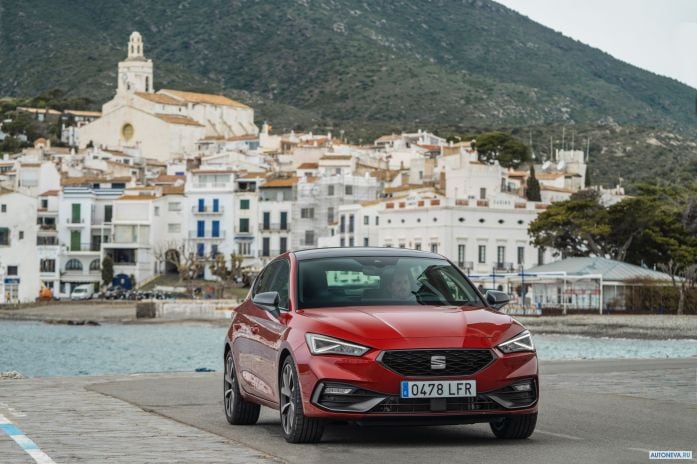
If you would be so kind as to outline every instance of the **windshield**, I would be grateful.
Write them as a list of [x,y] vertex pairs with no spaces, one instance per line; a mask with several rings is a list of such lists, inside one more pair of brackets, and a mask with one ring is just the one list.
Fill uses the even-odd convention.
[[300,309],[307,308],[350,306],[398,305],[484,305],[472,286],[462,274],[445,259],[405,257],[355,257],[325,258],[299,261],[298,295]]

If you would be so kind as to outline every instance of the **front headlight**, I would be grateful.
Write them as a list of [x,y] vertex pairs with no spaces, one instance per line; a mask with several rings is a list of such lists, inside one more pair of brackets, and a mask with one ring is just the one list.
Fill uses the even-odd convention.
[[314,355],[335,354],[340,355],[357,356],[361,356],[368,351],[370,348],[354,344],[348,342],[323,335],[309,333],[305,335],[306,341],[311,353]]
[[502,352],[507,353],[519,352],[528,351],[536,351],[529,331],[525,330],[507,341],[500,344],[498,347]]

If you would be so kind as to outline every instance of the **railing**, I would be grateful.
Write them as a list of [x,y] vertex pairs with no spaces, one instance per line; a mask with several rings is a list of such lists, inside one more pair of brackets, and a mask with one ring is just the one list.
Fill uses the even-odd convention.
[[512,272],[514,271],[514,267],[513,263],[509,262],[498,262],[494,263],[494,266],[497,271],[501,271]]
[[290,223],[265,223],[261,222],[263,223],[259,223],[259,230],[269,232],[278,232],[283,231],[290,232]]
[[226,231],[219,231],[217,236],[213,236],[211,229],[203,231],[203,235],[199,235],[198,231],[189,231],[189,239],[212,240],[221,240],[225,239]]
[[39,227],[39,231],[44,231],[51,232],[56,231],[56,225],[54,224],[40,224]]
[[42,245],[56,246],[59,245],[59,241],[57,237],[58,236],[38,236],[37,239],[37,245],[41,246]]
[[100,252],[100,246],[94,243],[82,243],[76,246],[68,245],[66,249],[70,252]]
[[204,183],[199,182],[193,184],[193,188],[198,189],[215,188],[220,189],[225,188],[229,188],[231,192],[233,189],[231,182],[202,182]]
[[205,206],[202,208],[197,207],[199,206],[193,206],[191,211],[195,214],[223,214],[224,209],[223,205],[219,205],[217,209],[212,206]]
[[84,218],[76,218],[68,217],[70,218],[66,218],[66,223],[69,224],[76,224],[76,225],[80,224],[84,224],[85,220]]
[[474,267],[474,263],[471,261],[458,261],[458,267],[466,271],[466,272],[471,271]]

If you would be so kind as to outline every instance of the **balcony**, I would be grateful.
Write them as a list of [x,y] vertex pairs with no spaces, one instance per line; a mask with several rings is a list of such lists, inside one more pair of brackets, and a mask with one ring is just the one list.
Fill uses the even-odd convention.
[[221,205],[216,209],[211,206],[205,206],[204,208],[200,208],[197,206],[192,206],[192,213],[196,215],[222,215],[225,208]]
[[474,263],[471,261],[458,261],[457,266],[461,269],[467,273],[467,272],[471,271],[474,267]]
[[218,235],[214,236],[211,230],[205,230],[203,234],[199,235],[197,231],[190,231],[188,237],[188,238],[192,240],[207,241],[220,241],[224,240],[226,235],[226,231],[218,231]]
[[495,262],[494,265],[496,271],[510,272],[514,272],[515,268],[514,269],[514,264],[510,262]]
[[46,236],[42,235],[38,235],[40,236],[37,236],[37,246],[55,246],[59,245],[59,241],[56,235],[50,235]]
[[228,182],[196,182],[192,185],[194,189],[224,189],[228,190],[233,191],[233,187],[232,183]]
[[261,222],[263,223],[259,223],[259,231],[264,232],[290,232],[290,223],[265,223]]
[[68,244],[66,248],[68,252],[93,252],[100,253],[100,244],[94,243],[82,243],[74,246]]
[[235,235],[244,236],[252,236],[254,235],[250,228],[248,227],[243,230],[239,225],[234,227],[234,233]]
[[77,218],[68,217],[67,219],[66,217],[66,224],[70,227],[80,227],[85,224],[85,217]]

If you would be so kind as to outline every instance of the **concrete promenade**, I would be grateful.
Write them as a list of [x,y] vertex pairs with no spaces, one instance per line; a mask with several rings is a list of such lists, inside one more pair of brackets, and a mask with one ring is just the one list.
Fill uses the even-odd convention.
[[[289,445],[282,439],[277,412],[263,408],[258,426],[234,427],[226,423],[222,410],[220,373],[144,374],[140,375],[7,380],[0,382],[0,415],[6,417],[56,463],[252,463],[271,462],[352,464],[366,462],[397,462],[401,463],[502,462],[648,462],[649,450],[697,450],[695,428],[697,421],[697,358],[676,360],[618,360],[546,362],[541,365],[541,383],[542,393],[538,429],[528,441],[506,442],[495,439],[486,425],[415,428],[362,428],[350,426],[329,426],[322,443],[318,445]],[[12,438],[0,432],[0,462],[7,464],[35,462]]]

